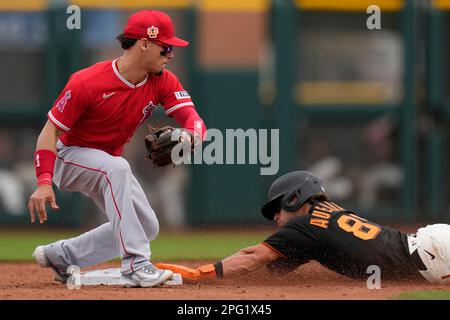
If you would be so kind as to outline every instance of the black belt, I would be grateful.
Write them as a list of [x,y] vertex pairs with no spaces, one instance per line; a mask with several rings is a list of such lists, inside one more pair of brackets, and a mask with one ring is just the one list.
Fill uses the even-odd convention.
[[411,260],[417,269],[421,271],[426,271],[427,269],[427,268],[420,257],[418,253],[418,251],[417,249],[413,251],[410,256]]

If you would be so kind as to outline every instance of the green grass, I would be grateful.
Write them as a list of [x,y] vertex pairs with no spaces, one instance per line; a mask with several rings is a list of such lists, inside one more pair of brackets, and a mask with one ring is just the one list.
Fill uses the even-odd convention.
[[418,291],[403,293],[392,298],[390,299],[403,300],[450,300],[450,290],[436,290],[432,291]]
[[[268,232],[247,232],[243,231],[229,232],[198,232],[166,233],[162,231],[156,240],[151,242],[152,261],[173,260],[221,259],[235,252],[244,247],[257,244],[264,240],[269,234]],[[42,244],[47,244],[60,239],[66,239],[77,235],[80,233],[66,232],[2,232],[0,234],[0,261],[32,261],[31,255],[35,247]]]

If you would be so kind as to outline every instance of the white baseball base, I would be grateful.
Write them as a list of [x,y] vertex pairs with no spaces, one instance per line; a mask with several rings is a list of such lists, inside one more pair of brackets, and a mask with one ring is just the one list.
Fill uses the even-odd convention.
[[[74,288],[79,287],[84,285],[88,286],[97,285],[121,285],[120,276],[121,278],[120,268],[112,268],[108,269],[104,269],[81,272],[72,271],[71,274],[72,274],[67,281],[68,286],[70,283]],[[163,284],[163,286],[169,286],[182,285],[183,283],[181,274],[175,273],[172,278]]]

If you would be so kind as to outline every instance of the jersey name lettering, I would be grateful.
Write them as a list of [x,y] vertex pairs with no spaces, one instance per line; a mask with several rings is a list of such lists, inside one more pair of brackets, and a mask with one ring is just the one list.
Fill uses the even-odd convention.
[[311,218],[310,220],[310,224],[313,225],[323,228],[328,228],[328,224],[329,222],[328,220],[320,219],[315,219]]
[[333,212],[345,210],[341,207],[331,202],[321,202],[315,206],[311,215],[316,218],[311,218],[310,220],[310,224],[313,225],[323,228],[328,228],[329,219],[331,218]]

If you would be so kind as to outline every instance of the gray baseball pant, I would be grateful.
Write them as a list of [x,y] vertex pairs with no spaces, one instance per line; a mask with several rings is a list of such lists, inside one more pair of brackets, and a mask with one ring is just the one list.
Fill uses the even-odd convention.
[[77,237],[58,241],[45,247],[47,256],[53,265],[64,270],[70,265],[77,265],[81,267],[92,266],[120,256],[121,260],[121,273],[129,274],[149,264],[149,260],[151,255],[149,241],[154,240],[159,233],[159,225],[156,215],[147,200],[144,192],[131,171],[129,164],[124,158],[112,156],[101,150],[71,146],[66,147],[59,140],[57,145],[58,155],[55,165],[53,181],[58,188],[63,191],[77,191],[93,199],[98,206],[110,221]]

